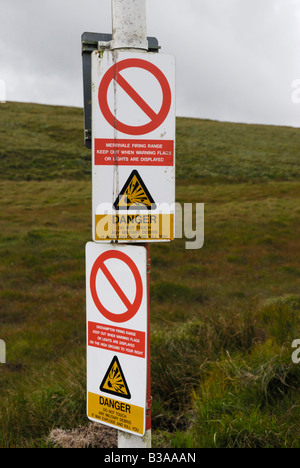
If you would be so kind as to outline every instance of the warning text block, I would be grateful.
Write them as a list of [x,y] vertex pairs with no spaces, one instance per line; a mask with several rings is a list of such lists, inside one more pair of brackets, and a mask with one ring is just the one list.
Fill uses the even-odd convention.
[[127,329],[118,327],[109,326],[93,322],[88,322],[88,345],[99,348],[134,356],[138,357],[145,358],[145,333],[140,331]]

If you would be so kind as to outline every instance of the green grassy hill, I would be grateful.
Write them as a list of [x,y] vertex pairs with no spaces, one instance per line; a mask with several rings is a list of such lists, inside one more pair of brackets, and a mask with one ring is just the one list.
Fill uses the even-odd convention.
[[[292,342],[300,337],[300,128],[248,125],[179,118],[177,122],[177,198],[178,202],[205,203],[205,244],[201,250],[185,250],[185,239],[177,239],[173,243],[151,245],[151,333],[153,416],[153,447],[299,447],[300,366],[292,362]],[[91,240],[91,154],[83,145],[83,113],[81,109],[14,103],[0,104],[0,337],[7,345],[7,364],[0,366],[0,447],[51,447],[48,437],[53,428],[73,428],[88,424],[85,407],[85,243]]]
[[[179,118],[177,122],[177,130],[176,155],[178,183],[191,179],[204,182],[220,181],[229,182],[286,180],[291,181],[300,179],[299,148],[300,138],[299,129],[284,127],[224,123],[206,120]],[[4,180],[51,180],[55,179],[90,180],[90,152],[83,147],[83,113],[81,109],[31,104],[8,103],[0,107],[0,127],[1,131],[0,150],[1,171],[0,178]]]

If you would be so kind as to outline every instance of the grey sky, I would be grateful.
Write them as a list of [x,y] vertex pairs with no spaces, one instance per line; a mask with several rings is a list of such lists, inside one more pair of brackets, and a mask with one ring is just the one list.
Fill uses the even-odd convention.
[[[148,35],[157,37],[162,48],[161,53],[175,54],[177,65],[177,115],[213,119],[227,121],[300,126],[300,105],[292,102],[292,83],[300,77],[299,45],[300,41],[300,0],[147,0],[147,19]],[[81,34],[86,31],[111,33],[111,0],[1,0],[0,11],[0,78],[5,81],[7,89],[7,100],[76,106],[82,107]]]

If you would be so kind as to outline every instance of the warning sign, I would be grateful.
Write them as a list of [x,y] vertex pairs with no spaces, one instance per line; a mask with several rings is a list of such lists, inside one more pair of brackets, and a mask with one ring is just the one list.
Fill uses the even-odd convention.
[[90,420],[142,436],[146,429],[148,337],[148,307],[147,292],[148,288],[147,271],[147,249],[143,246],[138,246],[103,244],[89,242],[86,246],[86,306],[87,314],[86,321],[87,365],[87,415]]
[[101,391],[117,396],[121,396],[127,399],[131,399],[131,395],[126,382],[122,369],[117,356],[114,357],[108,369],[100,386],[100,391]]
[[[117,54],[108,50],[100,54],[98,51],[92,53],[92,222],[93,240],[97,242],[108,242],[115,239],[120,243],[134,243],[170,241],[174,239],[175,223],[175,136],[176,132],[175,105],[175,59],[172,55],[153,53],[141,54],[137,52],[121,51]],[[146,213],[155,215],[147,220],[137,215]],[[127,209],[129,217],[125,221]]]
[[141,210],[148,210],[155,209],[156,205],[146,186],[143,181],[138,172],[139,171],[134,170],[130,175],[114,204],[114,208],[117,210],[128,210],[129,208],[133,208]]

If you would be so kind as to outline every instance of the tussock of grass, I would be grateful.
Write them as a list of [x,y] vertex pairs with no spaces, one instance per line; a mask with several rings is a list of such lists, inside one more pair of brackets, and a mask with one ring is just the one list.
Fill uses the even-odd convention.
[[55,447],[62,448],[118,448],[117,435],[117,430],[112,429],[92,422],[89,426],[81,426],[73,430],[54,429],[50,434],[48,439],[50,444]]
[[[208,363],[219,358],[224,349],[231,352],[250,349],[257,338],[257,331],[253,322],[237,317],[235,323],[228,323],[220,317],[208,317],[202,321],[196,320],[187,322],[167,330],[156,331],[152,334],[151,349],[152,374],[153,378],[153,391],[159,401],[157,415],[154,411],[154,422],[155,426],[165,425],[173,430],[182,423],[180,416],[189,406],[192,389],[197,388],[202,381]],[[170,414],[174,417],[170,419]]]
[[[211,365],[207,375],[199,389],[194,395],[194,404],[189,431],[194,433],[195,443],[200,445],[233,448],[277,448],[289,446],[294,447],[299,445],[298,436],[299,422],[297,405],[293,406],[291,402],[296,403],[300,380],[300,369],[291,362],[289,348],[280,348],[273,342],[269,341],[264,344],[255,347],[248,358],[226,356],[218,362]],[[284,418],[282,413],[283,408],[289,409],[289,415]]]
[[275,337],[277,342],[282,343],[286,342],[290,344],[300,331],[300,296],[292,295],[286,295],[269,299],[265,301],[260,311],[264,325],[264,327],[269,335]]

